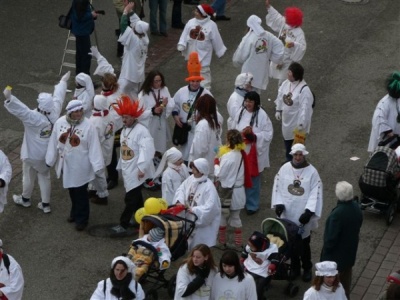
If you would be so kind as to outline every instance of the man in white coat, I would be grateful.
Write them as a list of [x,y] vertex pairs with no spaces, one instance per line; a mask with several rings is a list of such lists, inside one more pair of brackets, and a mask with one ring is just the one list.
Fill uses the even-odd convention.
[[285,47],[283,62],[279,64],[271,61],[270,68],[270,75],[272,78],[279,79],[279,86],[286,78],[286,76],[289,65],[293,62],[300,62],[304,56],[306,49],[306,42],[304,33],[301,27],[303,20],[303,13],[298,7],[289,7],[285,9],[285,15],[283,16],[274,8],[270,4],[270,0],[266,0],[267,15],[266,16],[266,23],[274,32],[278,33],[278,38],[281,40]]
[[39,105],[34,109],[30,109],[22,102],[11,93],[11,88],[5,88],[4,93],[6,99],[4,103],[5,108],[13,115],[23,122],[24,128],[24,135],[20,155],[22,162],[23,173],[22,184],[22,195],[13,195],[13,199],[16,204],[25,207],[31,207],[31,198],[36,179],[38,180],[41,196],[41,200],[38,204],[38,208],[45,213],[50,213],[51,184],[50,169],[46,166],[45,159],[46,152],[53,126],[59,117],[65,98],[67,86],[67,82],[70,76],[70,72],[67,72],[61,79],[54,89],[53,95],[49,93],[40,93],[37,100]]
[[189,251],[196,245],[202,243],[210,247],[215,246],[221,217],[221,206],[219,197],[213,182],[208,178],[209,172],[209,166],[208,161],[204,158],[199,158],[191,162],[191,166],[193,174],[183,182],[176,192],[173,202],[174,204],[179,203],[184,205],[188,208],[188,212],[186,212],[186,218],[193,218],[193,213],[198,218],[195,223],[195,229],[189,239]]
[[293,155],[293,160],[284,164],[280,169],[275,177],[272,194],[271,206],[275,211],[278,217],[285,218],[295,223],[300,227],[300,231],[302,238],[302,252],[291,256],[291,277],[294,278],[300,275],[300,268],[303,267],[303,281],[307,282],[311,281],[312,277],[311,269],[312,269],[310,241],[311,243],[311,231],[318,227],[318,220],[321,216],[323,203],[323,186],[317,170],[310,164],[306,160],[305,156],[309,154],[303,144],[296,144],[292,146],[291,155]]
[[95,94],[93,82],[90,76],[84,73],[80,73],[75,77],[75,81],[76,87],[74,93],[73,99],[79,100],[82,101],[83,108],[84,110],[84,114],[86,118],[90,118],[90,117],[92,113],[93,101]]
[[2,213],[4,209],[4,206],[7,202],[7,193],[9,184],[11,180],[12,174],[12,167],[6,155],[0,149],[0,213]]
[[266,90],[268,85],[269,77],[269,66],[270,61],[281,65],[285,49],[282,42],[272,34],[265,30],[261,25],[261,19],[255,15],[251,15],[246,22],[249,29],[246,35],[243,37],[241,42],[233,56],[233,61],[234,65],[241,68],[241,73],[251,72],[254,76],[252,83],[253,89],[257,91],[260,95],[261,90]]
[[0,299],[13,300],[21,300],[23,296],[24,284],[24,279],[22,271],[20,266],[16,260],[10,255],[4,253],[3,248],[3,243],[0,238]]
[[98,136],[95,128],[88,119],[84,117],[83,105],[81,101],[77,100],[71,100],[66,107],[67,114],[59,118],[55,123],[48,147],[46,157],[46,163],[49,167],[56,165],[56,173],[58,178],[63,174],[63,187],[69,190],[70,197],[72,206],[67,221],[71,223],[75,222],[76,230],[81,231],[85,229],[88,223],[90,210],[88,193],[87,188],[89,182],[95,179],[95,175],[104,172],[104,161]]
[[112,237],[119,237],[128,235],[127,229],[134,213],[144,205],[143,197],[141,192],[142,186],[146,179],[154,177],[154,171],[153,158],[155,153],[154,142],[147,128],[140,123],[138,119],[144,111],[139,106],[139,100],[132,101],[128,96],[124,95],[112,106],[118,114],[122,116],[124,126],[122,130],[120,139],[121,145],[120,152],[120,156],[117,169],[121,170],[126,192],[124,197],[125,207],[121,215],[119,225],[112,228]]

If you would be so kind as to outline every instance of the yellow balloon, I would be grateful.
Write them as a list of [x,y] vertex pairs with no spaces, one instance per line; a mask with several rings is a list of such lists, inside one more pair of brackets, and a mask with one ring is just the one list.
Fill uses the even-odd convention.
[[144,216],[148,214],[144,207],[140,208],[136,211],[134,216],[137,223],[140,224],[141,224],[141,221],[143,217]]
[[168,207],[168,203],[165,199],[161,198],[158,198],[159,201],[162,208],[163,209],[167,209]]
[[159,200],[158,198],[152,197],[150,198],[149,198],[145,201],[144,206],[145,209],[148,214],[157,214],[161,211],[162,207],[162,205]]

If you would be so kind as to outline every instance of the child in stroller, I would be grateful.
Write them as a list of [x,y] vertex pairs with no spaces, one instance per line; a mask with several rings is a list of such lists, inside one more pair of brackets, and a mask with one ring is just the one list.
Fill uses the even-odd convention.
[[247,272],[254,277],[256,285],[258,299],[263,299],[265,288],[269,283],[273,274],[275,274],[275,271],[279,262],[278,246],[270,241],[263,233],[256,231],[255,230],[248,240],[247,244],[241,255],[241,260]]

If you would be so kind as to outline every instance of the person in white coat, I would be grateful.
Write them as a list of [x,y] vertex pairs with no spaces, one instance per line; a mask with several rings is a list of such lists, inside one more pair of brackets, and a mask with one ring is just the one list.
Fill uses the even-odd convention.
[[272,124],[266,112],[261,107],[260,95],[255,91],[247,92],[244,98],[243,107],[237,113],[234,120],[234,126],[242,135],[246,144],[246,151],[250,167],[250,173],[252,184],[252,186],[245,189],[246,195],[246,210],[248,215],[256,214],[260,207],[260,202],[261,174],[265,168],[270,167],[269,158],[269,149],[271,141],[273,137],[273,129]]
[[30,109],[22,102],[18,98],[11,94],[11,89],[5,89],[4,92],[6,99],[4,103],[5,108],[13,115],[23,122],[24,128],[24,135],[20,155],[22,162],[23,175],[22,182],[22,194],[18,195],[13,195],[13,199],[16,204],[25,207],[31,207],[31,198],[36,179],[38,180],[41,196],[41,200],[38,204],[38,208],[45,213],[50,213],[51,184],[50,169],[46,166],[45,159],[46,152],[53,126],[59,117],[65,99],[68,80],[71,72],[67,72],[61,79],[54,89],[53,95],[49,93],[40,93],[38,96],[38,106],[34,109]]
[[279,38],[285,46],[283,61],[280,65],[272,61],[270,65],[270,75],[272,78],[279,79],[279,86],[286,79],[286,75],[289,65],[293,62],[300,62],[304,56],[306,49],[306,42],[304,33],[301,27],[303,20],[303,13],[298,7],[286,7],[284,16],[281,15],[275,8],[270,5],[270,0],[266,0],[267,15],[266,16],[266,23],[273,31],[277,33]]
[[386,89],[388,93],[379,102],[375,109],[372,120],[372,126],[368,148],[368,152],[373,153],[381,140],[383,141],[394,136],[395,134],[400,135],[400,71],[396,71],[390,74],[386,80]]
[[21,267],[15,259],[11,255],[4,253],[2,240],[0,238],[0,299],[11,300],[21,300],[23,297],[24,283],[24,279]]
[[312,93],[306,82],[303,78],[304,74],[304,68],[298,63],[294,62],[289,67],[287,77],[288,79],[279,87],[277,99],[275,100],[276,108],[275,116],[278,121],[282,121],[282,132],[286,154],[286,161],[291,161],[292,158],[290,154],[292,143],[293,145],[295,135],[294,130],[296,129],[309,135],[313,111],[313,104],[314,98]]
[[[154,175],[154,179],[162,175],[162,198],[167,201],[168,205],[172,205],[173,201],[176,191],[179,187],[183,181],[189,177],[189,172],[187,166],[183,163],[182,154],[176,147],[172,147],[165,152],[157,169]],[[165,164],[167,167],[164,172]]]
[[237,113],[243,106],[244,97],[246,93],[253,90],[252,84],[253,76],[251,73],[242,73],[237,76],[235,80],[235,88],[233,92],[228,100],[227,105],[227,111],[229,115],[227,122],[227,126],[228,130],[230,129],[234,129],[234,119]]
[[[105,166],[107,166],[111,163],[114,140],[114,117],[110,114],[108,102],[106,97],[102,95],[96,95],[94,98],[94,102],[92,115],[89,120],[96,129],[100,143]],[[105,172],[105,167],[103,172],[99,172],[95,175],[95,179],[89,185],[89,193],[90,201],[95,204],[106,205],[108,204],[108,197],[109,193],[107,189],[107,184]]]
[[175,106],[172,112],[173,117],[175,122],[175,126],[181,127],[187,125],[188,129],[188,134],[187,141],[182,144],[174,140],[173,139],[174,146],[180,146],[180,150],[182,151],[183,159],[187,165],[189,158],[189,154],[193,140],[196,124],[194,114],[196,103],[199,97],[207,94],[212,96],[209,90],[200,86],[201,81],[205,79],[200,75],[201,67],[199,60],[199,57],[197,52],[191,52],[187,65],[189,75],[185,80],[190,83],[182,87],[175,93],[174,98]]
[[190,250],[199,243],[203,243],[210,247],[215,246],[221,215],[221,206],[218,194],[212,181],[208,178],[209,170],[209,165],[206,159],[202,158],[199,158],[191,162],[192,175],[183,182],[176,192],[173,202],[175,204],[179,203],[188,207],[189,211],[185,217],[192,218],[194,213],[198,218],[195,223],[195,228],[188,241]]
[[149,42],[147,34],[150,25],[142,20],[134,13],[129,16],[130,26],[128,26],[128,15],[133,12],[134,7],[134,3],[130,2],[125,6],[120,25],[121,35],[118,40],[124,47],[124,51],[120,75],[118,83],[119,82],[122,93],[126,94],[133,98],[137,98],[141,84],[143,83],[145,76],[145,64],[147,57]]
[[214,12],[211,6],[207,4],[199,4],[194,11],[194,17],[187,22],[178,42],[177,48],[188,61],[190,53],[194,51],[198,53],[200,61],[202,67],[201,72],[201,76],[205,78],[202,82],[202,86],[209,90],[211,89],[211,73],[210,68],[213,49],[218,58],[223,56],[227,49],[224,44],[217,26],[215,22],[211,20]]
[[89,200],[87,188],[89,182],[95,179],[95,174],[104,172],[104,161],[97,132],[95,128],[88,119],[84,117],[83,103],[78,100],[71,100],[66,107],[67,112],[66,115],[59,118],[54,125],[47,150],[46,159],[46,164],[51,167],[55,165],[57,177],[60,178],[61,174],[63,178],[63,187],[68,189],[71,201],[71,207],[70,214],[67,220],[69,223],[75,222],[75,226],[76,230],[81,231],[87,227],[90,213]]
[[324,261],[315,264],[316,269],[315,273],[316,275],[313,281],[312,287],[307,290],[304,295],[303,300],[318,300],[322,299],[327,300],[345,300],[347,299],[344,288],[340,282],[336,262],[330,261]]
[[122,116],[124,127],[121,133],[120,143],[121,142],[120,156],[117,169],[121,171],[124,182],[125,191],[126,191],[124,200],[125,206],[120,218],[119,225],[112,228],[112,236],[127,236],[127,229],[134,213],[144,205],[143,197],[141,191],[143,182],[149,178],[153,178],[154,172],[153,158],[155,153],[154,142],[147,128],[141,124],[138,119],[144,111],[140,106],[139,100],[131,100],[127,95],[122,95],[113,106],[117,113]]
[[74,93],[73,99],[79,100],[82,101],[84,111],[84,115],[86,118],[90,118],[92,111],[93,105],[93,101],[95,94],[93,82],[90,76],[84,73],[79,73],[75,78],[76,87]]
[[267,90],[269,79],[269,69],[270,61],[279,65],[282,63],[284,52],[284,47],[281,41],[271,33],[265,30],[261,25],[261,19],[255,15],[251,15],[247,20],[248,32],[243,38],[233,56],[233,64],[238,67],[241,67],[241,73],[251,72],[254,76],[252,83],[253,90],[259,92]]
[[303,281],[308,282],[312,279],[311,269],[312,268],[310,244],[311,240],[311,231],[318,227],[318,221],[321,217],[323,204],[323,185],[317,170],[312,165],[307,162],[306,157],[309,153],[303,144],[296,144],[292,146],[291,156],[293,155],[292,161],[285,163],[279,170],[274,179],[274,183],[272,193],[271,206],[275,211],[278,217],[287,219],[295,223],[301,227],[300,231],[302,238],[302,242],[301,253],[294,254],[291,258],[291,277],[294,278],[300,275],[300,268],[303,267]]
[[99,281],[95,290],[90,299],[91,300],[111,300],[128,299],[145,300],[145,294],[141,285],[141,284],[134,280],[135,266],[131,260],[127,257],[123,256],[118,256],[113,259],[111,264],[110,277],[104,280]]
[[216,265],[210,248],[204,244],[197,244],[190,252],[188,256],[180,267],[177,274],[176,281],[176,286],[174,300],[209,300],[211,295],[211,287],[213,283],[213,280],[218,270]]
[[0,213],[2,213],[7,202],[7,195],[9,184],[11,180],[12,174],[12,167],[7,157],[4,153],[4,152],[0,150]]

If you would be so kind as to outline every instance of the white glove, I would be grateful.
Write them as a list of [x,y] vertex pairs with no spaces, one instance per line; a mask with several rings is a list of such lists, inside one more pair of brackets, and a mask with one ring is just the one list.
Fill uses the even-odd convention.
[[278,110],[275,114],[275,118],[279,121],[281,120],[281,112],[279,111]]
[[177,49],[177,50],[181,52],[185,50],[186,48],[186,47],[180,44],[178,44]]
[[68,81],[70,77],[71,72],[69,71],[63,75],[61,79],[61,81],[63,81],[68,82]]
[[101,55],[96,46],[93,46],[90,48],[91,52],[89,52],[89,55],[91,55],[97,59],[99,59]]
[[6,100],[10,100],[11,96],[11,89],[8,85],[4,90],[3,93],[6,99]]

